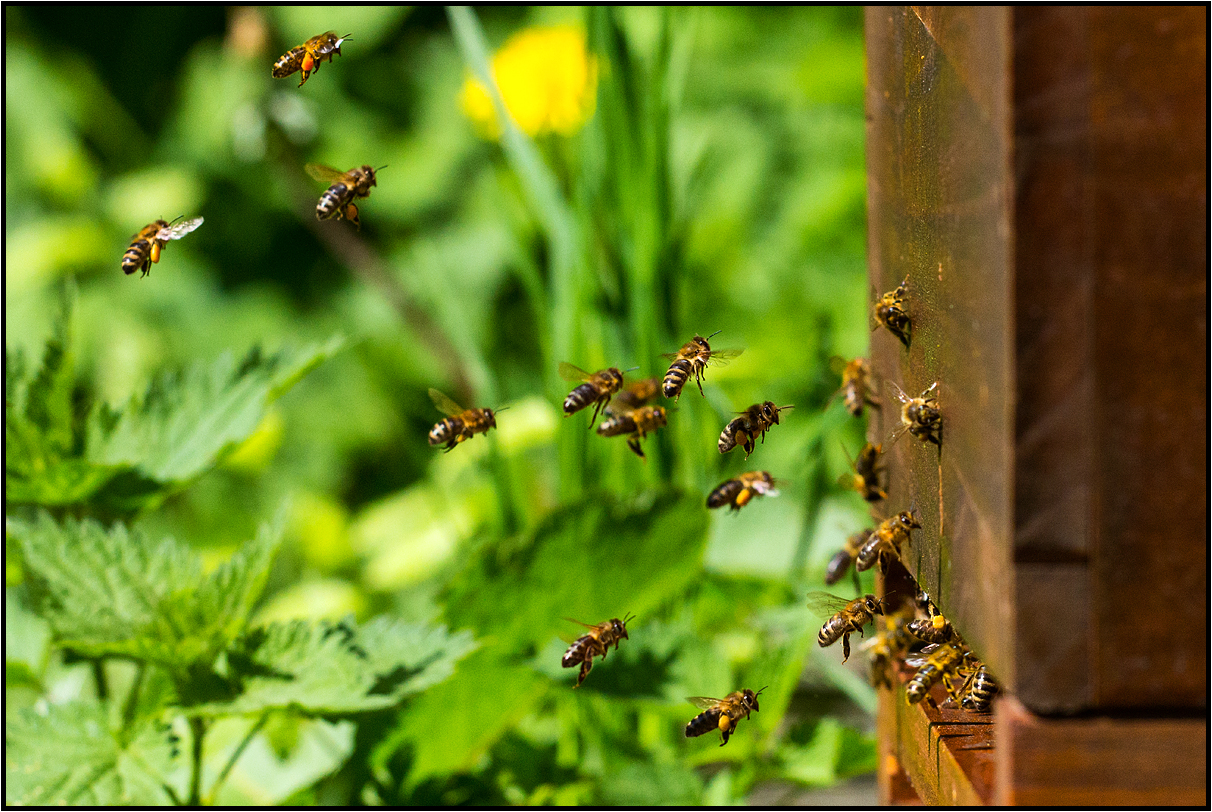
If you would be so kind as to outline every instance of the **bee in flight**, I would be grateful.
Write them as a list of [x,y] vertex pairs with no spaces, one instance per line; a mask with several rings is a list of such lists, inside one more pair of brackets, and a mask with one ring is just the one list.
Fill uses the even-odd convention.
[[910,398],[895,382],[889,381],[898,400],[902,403],[901,424],[893,433],[891,441],[895,443],[906,430],[921,441],[933,443],[941,448],[941,415],[937,398],[929,394],[939,385],[937,381],[915,398]]
[[341,44],[353,35],[349,34],[339,38],[332,30],[307,40],[304,44],[291,49],[274,63],[271,73],[274,78],[284,78],[298,71],[302,72],[299,88],[306,82],[311,74],[318,71],[321,62],[326,59],[331,63],[333,55],[340,55]]
[[917,604],[924,609],[929,617],[919,617],[912,620],[907,624],[907,631],[920,640],[930,643],[944,643],[950,641],[953,636],[953,629],[951,624],[938,610],[936,606],[926,593],[922,592],[918,594]]
[[496,427],[495,410],[484,408],[464,409],[443,393],[431,387],[429,395],[436,407],[447,416],[433,427],[429,433],[429,445],[435,446],[444,444],[447,452],[475,435]]
[[831,586],[840,581],[847,571],[851,572],[854,582],[856,592],[861,591],[857,568],[851,569],[860,549],[875,530],[875,528],[867,528],[849,536],[844,545],[831,559],[826,567],[824,581],[826,585]]
[[687,738],[700,736],[710,731],[718,729],[722,737],[722,742],[720,746],[724,746],[742,718],[747,719],[750,713],[759,711],[758,696],[769,686],[765,686],[756,693],[749,689],[732,692],[722,699],[698,696],[686,699],[703,711],[687,724],[685,734]]
[[199,227],[204,221],[204,217],[196,217],[180,222],[170,223],[160,219],[146,226],[133,236],[132,240],[123,257],[121,264],[124,273],[130,275],[141,268],[143,277],[149,274],[151,264],[158,263],[163,248],[168,241],[179,239]]
[[660,382],[658,378],[652,377],[639,380],[622,389],[605,408],[603,414],[607,415],[620,414],[643,407],[651,403],[661,393]]
[[903,607],[895,612],[885,615],[877,625],[876,635],[861,647],[868,652],[872,687],[892,689],[894,682],[895,663],[903,659],[915,641],[907,631],[907,616]]
[[851,460],[851,465],[854,470],[854,474],[844,474],[839,478],[838,483],[842,487],[859,492],[867,502],[872,502],[887,499],[887,493],[882,489],[880,481],[880,473],[883,469],[878,464],[878,458],[883,448],[879,445],[874,445],[867,442],[860,451],[857,460]]
[[386,167],[381,167],[377,170],[367,165],[353,168],[345,173],[325,165],[309,163],[304,168],[311,177],[322,182],[330,183],[329,188],[321,195],[316,208],[317,219],[324,220],[343,217],[354,224],[360,230],[359,210],[354,201],[361,198],[368,198],[372,187],[377,185],[376,172]]
[[836,394],[841,393],[846,410],[854,417],[861,417],[865,404],[879,409],[880,401],[875,396],[870,385],[871,370],[867,359],[859,357],[848,362],[839,356],[832,356],[830,360],[830,368],[841,375],[842,383]]
[[754,496],[778,496],[779,492],[775,487],[775,481],[768,471],[753,471],[744,473],[717,486],[707,497],[707,507],[712,509],[729,505],[732,511],[739,510],[751,501]]
[[705,369],[710,364],[724,364],[744,351],[737,349],[711,351],[708,340],[721,331],[717,331],[705,338],[697,334],[676,353],[665,353],[661,356],[673,360],[663,380],[663,393],[666,398],[678,399],[685,384],[692,376],[703,394],[701,383]]
[[941,680],[950,696],[954,698],[958,696],[958,687],[954,681],[970,662],[971,654],[963,644],[953,642],[928,646],[916,657],[906,659],[906,664],[919,669],[906,685],[906,699],[909,704],[917,704],[929,693],[930,688]]
[[628,410],[613,414],[596,427],[597,433],[607,437],[628,434],[627,446],[642,459],[646,459],[640,444],[647,434],[667,425],[667,411],[661,406],[643,406],[637,409]]
[[746,451],[746,460],[755,449],[759,437],[764,441],[765,433],[774,425],[779,425],[779,413],[783,410],[792,409],[792,405],[778,407],[771,400],[751,406],[728,423],[721,432],[718,443],[718,447],[721,454],[729,452],[739,444]]
[[874,314],[877,325],[883,325],[903,343],[905,347],[909,348],[912,325],[911,321],[905,309],[905,295],[907,291],[908,277],[893,291],[883,294],[876,303],[874,307]]
[[594,656],[600,656],[605,659],[610,646],[614,645],[616,652],[621,639],[629,639],[626,627],[626,623],[633,619],[630,615],[625,615],[623,619],[614,618],[595,625],[586,624],[566,617],[571,622],[586,627],[589,631],[575,640],[562,657],[562,666],[568,668],[580,664],[580,671],[574,687],[579,687],[592,668]]
[[621,389],[623,382],[623,372],[616,368],[609,368],[593,373],[589,373],[567,362],[560,362],[558,369],[559,375],[565,380],[583,382],[569,393],[562,404],[566,417],[594,403],[595,410],[589,426],[594,423],[600,410],[610,402],[611,397]]
[[808,595],[809,607],[819,615],[831,615],[822,626],[818,635],[818,643],[822,648],[834,644],[840,638],[843,643],[843,664],[848,659],[850,652],[849,637],[851,633],[857,632],[863,637],[863,625],[873,621],[875,616],[883,614],[882,602],[873,595],[869,594],[850,600],[822,592],[813,592]]
[[883,521],[870,536],[857,555],[855,562],[856,569],[861,572],[869,569],[878,561],[883,572],[886,568],[886,562],[889,557],[899,555],[902,545],[910,539],[911,530],[921,528],[912,510],[903,512]]

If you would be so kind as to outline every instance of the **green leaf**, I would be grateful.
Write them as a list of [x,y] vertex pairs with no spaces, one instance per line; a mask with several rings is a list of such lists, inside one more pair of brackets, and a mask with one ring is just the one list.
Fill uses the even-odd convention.
[[392,706],[406,697],[450,677],[457,662],[477,647],[469,632],[449,634],[446,628],[376,619],[359,630],[350,618],[336,623],[299,621],[277,623],[249,632],[228,655],[229,678],[240,687],[239,693],[226,700],[199,704],[189,708],[190,715],[255,714],[274,709],[293,709],[308,714],[336,715],[357,713]]
[[173,767],[176,746],[166,725],[148,718],[131,731],[126,741],[109,729],[106,709],[101,704],[78,702],[50,707],[42,714],[31,708],[7,715],[5,732],[6,754],[5,802],[9,804],[36,805],[132,806],[167,805],[173,800],[162,779]]
[[9,531],[21,543],[28,575],[38,583],[42,613],[52,626],[57,642],[90,656],[121,655],[160,664],[177,674],[195,664],[205,664],[243,631],[250,609],[262,591],[272,558],[280,543],[280,532],[266,528],[211,574],[203,578],[200,558],[189,548],[169,538],[154,544],[139,531],[117,524],[107,530],[91,520],[66,519],[62,525],[43,512],[32,523],[10,520]]

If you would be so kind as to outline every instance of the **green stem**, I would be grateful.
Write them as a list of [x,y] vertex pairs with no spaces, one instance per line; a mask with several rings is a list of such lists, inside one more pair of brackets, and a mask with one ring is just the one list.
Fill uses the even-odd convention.
[[206,721],[199,717],[191,717],[190,721],[191,735],[191,766],[190,787],[187,805],[192,806],[199,806],[201,802],[201,795],[200,791],[202,767],[203,739],[206,732]]
[[268,719],[269,711],[265,711],[250,729],[231,755],[214,782],[207,796],[206,805],[213,805],[216,799],[218,791],[242,754],[255,735],[264,727]]
[[99,701],[104,702],[109,698],[109,692],[107,679],[104,668],[104,662],[102,658],[91,659],[91,666],[96,686],[97,697]]
[[123,710],[122,718],[124,728],[128,728],[133,723],[139,696],[146,669],[146,664],[140,661],[136,666],[136,670]]

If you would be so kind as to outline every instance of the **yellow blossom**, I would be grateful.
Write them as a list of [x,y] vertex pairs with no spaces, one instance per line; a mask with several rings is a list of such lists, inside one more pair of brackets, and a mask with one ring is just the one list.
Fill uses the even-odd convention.
[[[551,131],[566,136],[578,131],[593,114],[597,77],[597,61],[588,52],[584,32],[571,24],[546,27],[530,27],[512,36],[494,55],[491,68],[506,108],[520,129],[531,136]],[[465,113],[486,134],[493,138],[500,138],[501,129],[486,88],[476,79],[468,77],[460,94],[460,105]]]

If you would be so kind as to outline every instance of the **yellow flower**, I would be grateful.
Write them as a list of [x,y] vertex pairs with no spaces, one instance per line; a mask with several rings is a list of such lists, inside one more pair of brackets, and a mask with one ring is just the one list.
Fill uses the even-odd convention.
[[[551,131],[566,136],[578,131],[593,114],[597,77],[597,61],[588,52],[584,32],[572,25],[528,28],[512,36],[493,57],[491,68],[506,108],[520,129],[531,136]],[[460,94],[460,105],[467,116],[489,137],[500,138],[501,129],[486,88],[476,79],[468,77]]]

